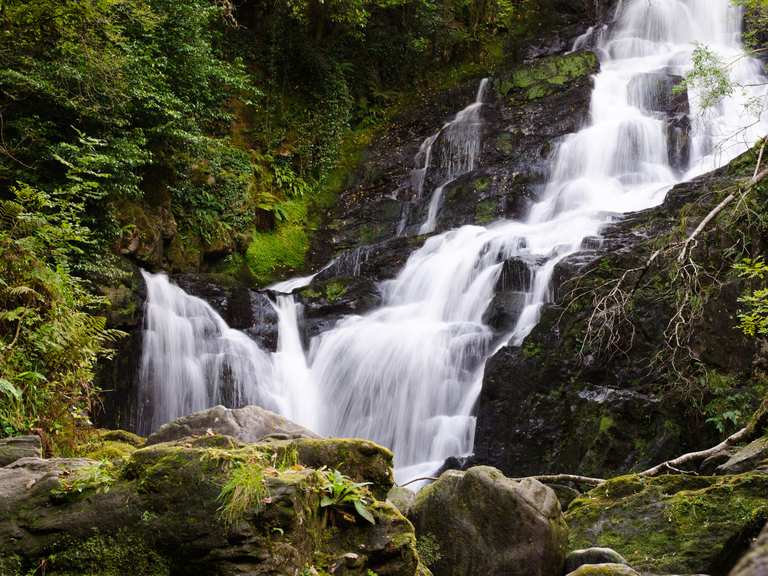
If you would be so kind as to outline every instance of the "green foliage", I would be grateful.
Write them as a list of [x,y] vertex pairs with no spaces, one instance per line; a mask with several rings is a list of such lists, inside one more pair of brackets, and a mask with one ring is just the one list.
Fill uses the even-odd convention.
[[768,336],[768,289],[765,285],[765,281],[768,276],[768,266],[761,256],[755,259],[744,259],[734,266],[740,277],[761,282],[764,286],[747,293],[738,300],[746,306],[746,310],[738,315],[741,330],[748,336]]
[[325,291],[326,299],[330,302],[335,302],[339,300],[347,292],[348,288],[340,281],[333,281],[328,283],[325,287]]
[[440,550],[440,545],[433,533],[426,533],[417,537],[416,546],[419,558],[428,568],[433,566],[435,564],[442,558],[442,554]]
[[56,499],[63,500],[71,499],[89,491],[94,491],[98,493],[108,493],[115,480],[115,470],[113,465],[108,462],[102,462],[97,464],[86,466],[78,469],[69,475],[61,478],[59,487],[51,490],[50,495]]
[[684,83],[680,87],[676,87],[676,91],[686,90],[689,86],[698,90],[700,94],[701,106],[705,109],[713,107],[723,99],[732,95],[735,89],[728,73],[728,67],[721,57],[708,47],[704,45],[698,45],[694,50],[692,57],[693,70],[686,76]]
[[759,403],[765,389],[758,383],[753,383],[747,387],[740,386],[735,377],[710,370],[704,373],[700,379],[700,387],[705,392],[707,400],[703,407],[703,413],[707,417],[706,422],[714,427],[720,435],[733,432],[745,424]]
[[323,494],[321,500],[321,508],[332,508],[346,520],[354,522],[354,517],[343,509],[351,504],[357,514],[371,524],[375,524],[375,519],[370,509],[373,499],[366,487],[371,484],[370,482],[356,483],[337,470],[323,470],[319,471],[321,484],[320,489]]
[[219,516],[226,526],[230,527],[243,519],[248,512],[258,512],[269,494],[265,481],[264,468],[255,458],[245,462],[239,462],[232,468],[227,481],[222,488],[218,498],[222,504],[219,510]]
[[92,242],[90,232],[79,222],[84,205],[77,200],[87,191],[80,188],[80,196],[72,196],[69,188],[48,194],[25,184],[12,189],[13,199],[0,201],[0,424],[3,434],[10,435],[40,428],[52,447],[71,445],[75,429],[88,421],[89,411],[98,391],[91,384],[97,359],[110,354],[110,346],[122,333],[107,329],[105,318],[96,314],[106,301],[90,294],[85,283],[71,273],[72,264]]

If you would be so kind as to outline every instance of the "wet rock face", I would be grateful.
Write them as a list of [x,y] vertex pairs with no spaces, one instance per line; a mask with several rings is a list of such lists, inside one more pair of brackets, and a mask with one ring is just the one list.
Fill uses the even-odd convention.
[[[663,206],[629,216],[606,230],[601,241],[560,264],[554,274],[555,303],[543,309],[541,320],[520,348],[503,347],[487,362],[482,390],[478,402],[474,454],[469,463],[492,465],[512,476],[568,472],[603,477],[645,467],[686,452],[717,444],[716,432],[683,401],[667,395],[677,381],[663,370],[652,369],[659,351],[668,349],[664,334],[673,312],[674,300],[666,287],[673,286],[674,266],[660,261],[640,278],[631,277],[635,287],[628,321],[617,326],[618,349],[610,353],[585,343],[586,328],[602,285],[613,282],[626,270],[641,269],[663,236],[679,229],[681,210],[685,209],[690,222],[697,223],[717,201],[711,192],[732,185],[735,168],[726,168],[673,188]],[[724,374],[747,387],[756,347],[734,325],[743,286],[728,279],[712,292],[692,330],[691,348],[712,373]],[[722,250],[729,245],[715,231],[709,240],[702,237],[696,261],[717,271],[722,265]],[[494,325],[503,324],[505,310],[513,310],[520,302],[500,291],[486,319]],[[728,459],[728,455],[711,466],[711,471]],[[518,280],[506,294],[513,294]]]
[[410,510],[409,517],[415,526],[418,538],[432,543],[435,552],[430,568],[436,576],[464,576],[468,574],[485,574],[492,576],[561,576],[564,563],[567,531],[556,495],[551,489],[533,479],[514,480],[504,477],[499,471],[489,467],[476,467],[464,472],[452,471],[444,472],[438,481],[422,490]]
[[[437,158],[423,177],[424,189],[419,197],[414,172],[424,161],[417,155],[426,137],[434,133],[475,97],[479,79],[435,97],[396,120],[393,128],[372,145],[351,186],[342,194],[335,212],[317,236],[313,251],[313,265],[317,269],[335,258],[334,265],[319,275],[308,289],[301,292],[310,337],[331,326],[340,315],[364,313],[382,302],[378,283],[396,276],[411,254],[425,239],[417,234],[426,217],[433,189],[442,183],[444,169]],[[434,232],[438,233],[468,224],[486,225],[501,218],[522,218],[538,195],[546,179],[549,158],[557,139],[577,129],[587,116],[592,86],[591,77],[599,68],[596,56],[590,52],[544,58],[500,72],[487,89],[480,115],[482,121],[481,147],[476,168],[445,185]],[[505,330],[507,319],[516,313],[506,307],[510,299],[502,296],[490,316],[496,317],[499,330]],[[439,159],[441,143],[438,136],[433,154]]]

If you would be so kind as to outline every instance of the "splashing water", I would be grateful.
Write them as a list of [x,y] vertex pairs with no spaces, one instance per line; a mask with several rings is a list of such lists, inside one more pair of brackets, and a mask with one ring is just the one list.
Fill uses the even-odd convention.
[[[595,79],[589,121],[584,129],[563,139],[553,157],[549,181],[540,199],[524,221],[501,221],[487,227],[467,226],[432,237],[412,255],[396,278],[382,284],[383,305],[366,315],[345,317],[334,328],[314,338],[306,355],[299,337],[299,313],[290,295],[278,298],[280,345],[271,360],[254,343],[240,366],[241,343],[202,301],[179,303],[183,291],[165,285],[168,281],[148,276],[149,300],[143,379],[149,374],[164,387],[153,400],[158,422],[201,406],[215,395],[219,366],[240,377],[243,366],[252,371],[234,388],[243,399],[281,408],[285,415],[323,434],[366,437],[393,448],[400,481],[434,472],[447,457],[471,453],[474,433],[473,408],[481,387],[485,361],[494,351],[493,333],[482,321],[505,261],[517,260],[528,266],[530,288],[521,294],[518,320],[505,341],[518,346],[538,322],[541,307],[551,299],[551,277],[557,264],[580,249],[586,239],[596,236],[618,214],[660,205],[671,186],[727,163],[768,131],[767,122],[745,106],[751,98],[766,96],[760,64],[744,55],[740,44],[742,12],[726,0],[624,0],[617,9],[616,22],[597,39],[603,67]],[[707,110],[702,110],[700,93],[689,89],[690,146],[681,154],[670,124],[668,86],[690,69],[695,43],[703,43],[729,63],[732,80],[746,88]],[[485,86],[481,86],[476,101],[443,128],[450,157],[444,183],[475,168],[479,152],[479,111]],[[412,173],[415,189],[422,191],[439,133],[425,140],[420,153],[423,164]],[[457,123],[470,126],[472,146],[452,146],[450,132]],[[432,194],[436,207],[421,227],[433,231],[440,201],[437,187]],[[204,358],[223,355],[227,360],[214,364]]]

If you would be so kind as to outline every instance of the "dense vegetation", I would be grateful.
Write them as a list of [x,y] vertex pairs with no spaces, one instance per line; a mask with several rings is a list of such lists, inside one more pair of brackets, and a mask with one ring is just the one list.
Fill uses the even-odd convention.
[[311,234],[373,131],[415,93],[489,68],[541,24],[547,1],[475,0],[293,0],[285,2],[210,0],[9,0],[0,4],[0,269],[0,425],[3,435],[38,428],[56,445],[86,419],[96,393],[91,384],[95,362],[117,334],[105,331],[103,293],[124,275],[120,257],[146,267],[185,271],[208,268],[242,275],[259,284],[302,267]]

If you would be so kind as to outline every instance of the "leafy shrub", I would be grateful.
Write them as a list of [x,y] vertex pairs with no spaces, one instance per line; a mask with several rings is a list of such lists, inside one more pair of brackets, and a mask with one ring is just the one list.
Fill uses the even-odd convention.
[[345,520],[354,522],[354,516],[345,510],[348,506],[352,507],[357,514],[371,524],[375,524],[375,519],[369,508],[373,501],[367,488],[370,482],[360,483],[355,483],[348,477],[336,470],[324,470],[319,471],[321,483],[320,487],[322,495],[321,502],[321,508],[331,508]]

